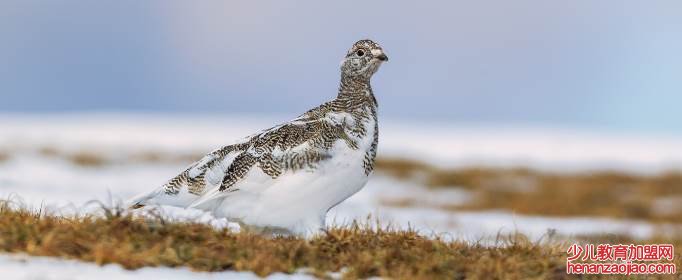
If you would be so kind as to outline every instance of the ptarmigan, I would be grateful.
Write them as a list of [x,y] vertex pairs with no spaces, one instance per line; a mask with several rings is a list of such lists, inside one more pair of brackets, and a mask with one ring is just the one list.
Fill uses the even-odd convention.
[[224,217],[249,229],[261,232],[310,235],[325,227],[325,216],[329,210],[363,188],[373,170],[378,141],[377,103],[370,84],[371,77],[388,58],[379,45],[371,40],[360,40],[353,45],[342,62],[340,87],[337,98],[310,110],[292,121],[276,126],[253,135],[236,144],[225,146],[210,153],[159,188],[133,198],[130,203],[134,209],[148,205],[167,205],[196,208],[212,212],[215,217]]

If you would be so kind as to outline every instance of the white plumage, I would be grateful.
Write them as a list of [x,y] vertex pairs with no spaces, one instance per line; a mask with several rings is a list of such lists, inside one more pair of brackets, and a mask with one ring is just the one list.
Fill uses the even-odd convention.
[[311,110],[293,120],[248,137],[244,141],[213,151],[159,188],[133,198],[129,203],[135,208],[156,204],[195,208],[211,211],[218,217],[225,217],[240,224],[248,229],[277,233],[312,234],[325,227],[326,212],[361,189],[366,183],[373,169],[378,140],[377,105],[370,84],[370,78],[387,58],[379,45],[369,40],[361,40],[354,44],[345,58],[341,68],[342,77],[338,97]]

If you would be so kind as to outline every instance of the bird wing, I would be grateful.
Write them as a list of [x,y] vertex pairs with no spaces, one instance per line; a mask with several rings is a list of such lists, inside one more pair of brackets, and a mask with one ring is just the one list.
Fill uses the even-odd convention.
[[245,149],[245,143],[238,143],[231,145],[225,146],[210,153],[192,164],[179,174],[166,182],[166,183],[150,192],[141,194],[131,199],[128,203],[132,208],[138,208],[149,204],[168,205],[182,207],[186,207],[202,195],[205,191],[221,184],[223,178],[227,169],[235,159]]
[[298,118],[290,122],[272,128],[252,137],[247,148],[235,156],[233,161],[227,166],[221,184],[214,186],[191,204],[189,207],[206,209],[212,207],[213,203],[236,192],[252,192],[257,193],[277,184],[278,177],[286,172],[297,172],[303,170],[315,169],[319,163],[331,157],[329,150],[336,140],[342,139],[352,142],[349,136],[338,136],[345,133],[342,127],[336,126],[323,119],[317,118]]
[[[330,118],[327,109],[330,105],[324,104],[289,122],[279,125],[250,136],[240,143],[223,147],[210,153],[159,188],[149,193],[143,194],[133,199],[130,205],[135,208],[151,204],[156,204],[209,209],[213,206],[212,202],[216,202],[232,193],[246,191],[256,193],[275,184],[278,177],[285,172],[294,172],[315,168],[317,164],[331,157],[329,151],[337,140],[344,140],[349,147],[358,148],[355,138],[346,133],[347,124],[344,116]],[[262,172],[250,172],[255,169]]]

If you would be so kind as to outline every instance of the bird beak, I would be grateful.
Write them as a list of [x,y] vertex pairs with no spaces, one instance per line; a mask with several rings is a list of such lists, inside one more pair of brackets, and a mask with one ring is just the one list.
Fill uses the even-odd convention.
[[384,51],[378,50],[372,50],[372,54],[373,56],[381,61],[388,61],[388,57],[382,52]]

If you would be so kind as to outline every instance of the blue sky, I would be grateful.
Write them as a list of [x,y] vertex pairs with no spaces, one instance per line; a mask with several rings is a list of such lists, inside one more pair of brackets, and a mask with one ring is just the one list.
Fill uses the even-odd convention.
[[682,14],[682,1],[435,1],[431,2],[363,1],[324,2],[320,1],[143,1],[125,0],[105,3],[92,1],[2,1],[0,11],[0,112],[128,111],[238,113],[296,115],[335,96],[339,77],[338,66],[347,48],[357,39],[370,38],[382,44],[390,58],[373,80],[382,116],[469,123],[520,124],[566,127],[582,127],[682,134]]

